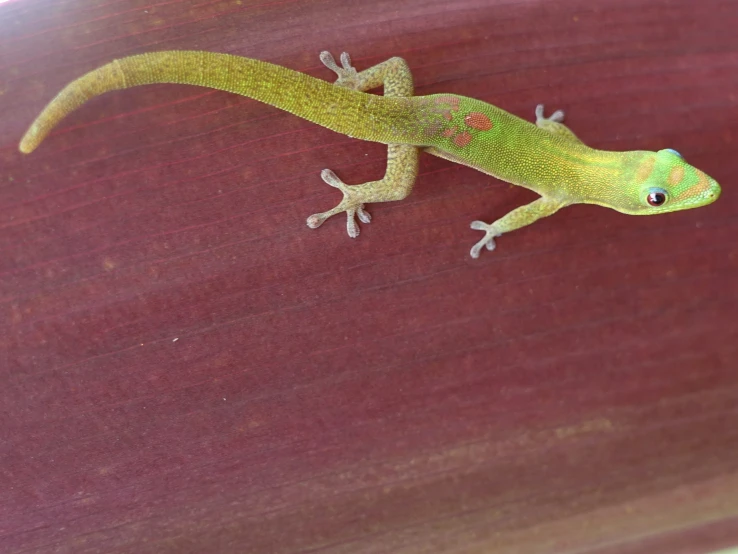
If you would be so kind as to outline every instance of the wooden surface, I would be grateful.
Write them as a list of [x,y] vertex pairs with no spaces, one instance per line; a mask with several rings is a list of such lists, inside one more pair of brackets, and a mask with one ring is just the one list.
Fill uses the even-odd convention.
[[[0,551],[58,553],[426,553],[701,553],[738,543],[738,156],[738,64],[737,3],[731,0],[561,0],[556,2],[471,0],[283,1],[12,0],[0,5],[0,373]],[[304,217],[332,206],[339,196],[318,177],[327,166],[351,184],[373,179],[384,172],[384,147],[349,139],[241,97],[187,86],[154,86],[98,97],[72,116],[32,156],[20,156],[16,144],[33,117],[65,83],[114,58],[153,49],[207,49],[259,58],[330,79],[317,57],[320,50],[349,51],[359,69],[400,54],[414,70],[418,94],[448,92],[481,98],[531,120],[536,103],[566,110],[573,130],[594,147],[619,150],[674,148],[724,185],[721,200],[708,208],[656,217],[634,218],[594,206],[576,206],[498,241],[498,250],[471,261],[467,252],[480,235],[467,227],[473,219],[492,220],[535,196],[444,160],[423,156],[418,186],[406,202],[370,206],[374,221],[351,241],[340,219],[310,231]]]

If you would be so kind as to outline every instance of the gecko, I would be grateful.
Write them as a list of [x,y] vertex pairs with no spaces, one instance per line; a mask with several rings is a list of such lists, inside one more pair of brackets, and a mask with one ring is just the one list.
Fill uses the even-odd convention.
[[[464,165],[512,184],[528,188],[541,196],[532,202],[515,209],[491,223],[472,221],[471,228],[485,234],[470,250],[471,257],[478,258],[482,249],[495,250],[496,238],[551,215],[566,206],[579,203],[600,205],[630,215],[652,215],[705,206],[715,201],[721,193],[719,183],[689,163],[674,149],[617,152],[589,148],[563,123],[564,115],[560,110],[545,118],[543,104],[535,108],[535,125],[484,101],[453,94],[415,96],[412,74],[406,61],[397,56],[358,73],[346,52],[340,54],[340,67],[330,52],[322,51],[319,60],[338,76],[334,84],[278,65],[250,58],[212,52],[179,50],[146,53],[117,59],[86,74],[69,84],[44,108],[23,137],[18,148],[24,153],[31,153],[61,120],[88,100],[105,92],[156,83],[174,83],[196,85],[240,94],[278,108],[349,137],[386,144],[388,152],[385,175],[379,180],[348,186],[329,168],[320,172],[324,182],[342,192],[342,200],[330,210],[308,216],[307,225],[314,230],[330,217],[345,212],[347,233],[352,239],[360,235],[357,220],[368,224],[371,219],[365,204],[402,200],[410,194],[419,171],[419,155],[421,151]],[[383,96],[365,92],[382,86]]]

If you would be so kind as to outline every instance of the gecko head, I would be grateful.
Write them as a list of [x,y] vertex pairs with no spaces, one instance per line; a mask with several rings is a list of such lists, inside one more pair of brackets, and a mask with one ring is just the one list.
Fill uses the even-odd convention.
[[700,170],[688,164],[676,150],[665,149],[657,152],[642,153],[637,159],[634,179],[635,185],[629,188],[631,197],[623,212],[636,215],[647,215],[689,209],[707,205],[717,200],[721,191],[719,184],[713,179]]

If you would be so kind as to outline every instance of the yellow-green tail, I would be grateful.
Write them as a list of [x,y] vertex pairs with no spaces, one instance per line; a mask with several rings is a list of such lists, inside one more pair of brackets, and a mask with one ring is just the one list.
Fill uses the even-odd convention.
[[[404,142],[390,132],[390,124],[407,112],[407,106],[396,105],[398,100],[349,90],[280,66],[244,57],[199,51],[163,51],[132,56],[117,60],[90,72],[69,84],[51,101],[26,132],[19,146],[21,152],[31,153],[60,120],[90,99],[109,91],[156,83],[176,83],[196,85],[232,92],[261,101],[338,132],[358,138],[380,142]],[[366,117],[371,112],[375,117]]]

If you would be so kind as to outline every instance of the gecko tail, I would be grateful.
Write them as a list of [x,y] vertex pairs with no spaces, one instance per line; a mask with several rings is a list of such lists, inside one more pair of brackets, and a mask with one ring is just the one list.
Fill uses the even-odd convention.
[[[378,117],[383,107],[390,103],[391,99],[355,92],[286,68],[258,60],[233,55],[198,51],[163,51],[137,55],[115,60],[82,76],[65,87],[46,107],[32,124],[20,142],[19,148],[22,153],[31,153],[64,117],[92,98],[110,91],[157,83],[172,83],[196,85],[236,93],[271,105],[338,132],[360,134],[356,138],[389,142],[384,140],[388,123]],[[375,128],[356,133],[368,125],[363,115],[367,109],[374,109]],[[398,107],[387,107],[388,117],[397,119]]]
[[68,85],[48,104],[31,125],[23,137],[19,145],[19,150],[23,153],[27,154],[35,150],[54,127],[66,116],[90,99],[109,91],[129,88],[119,60],[116,60],[108,64],[86,74]]

